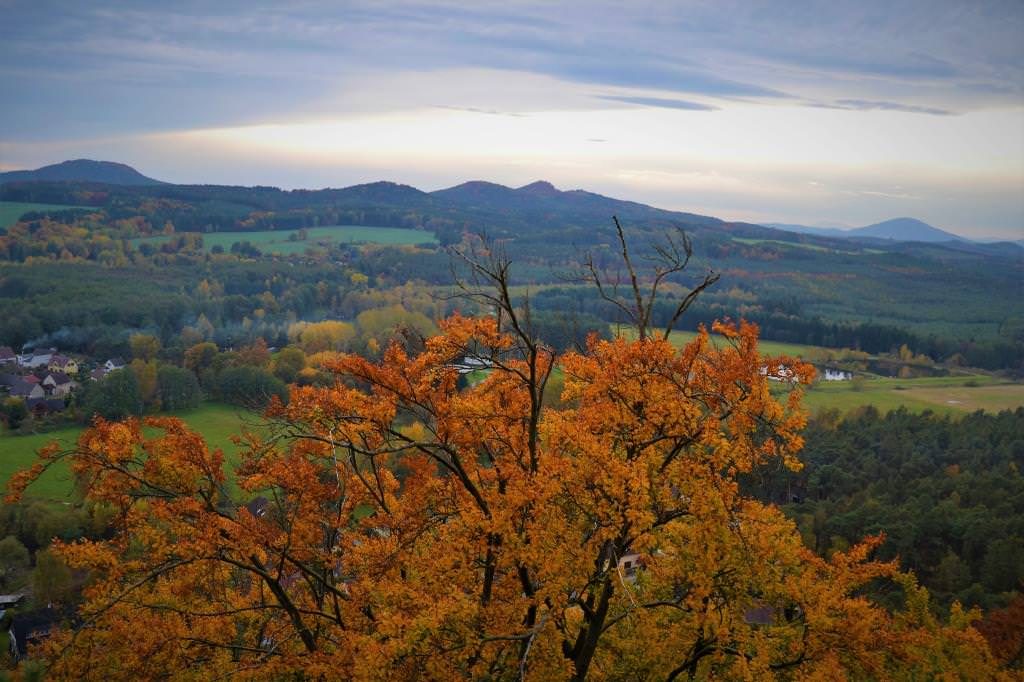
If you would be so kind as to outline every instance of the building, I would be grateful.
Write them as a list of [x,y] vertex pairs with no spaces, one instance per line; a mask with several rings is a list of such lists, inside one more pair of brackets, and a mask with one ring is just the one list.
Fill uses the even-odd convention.
[[4,346],[0,348],[0,365],[17,364],[18,357],[10,347]]
[[46,397],[46,392],[43,386],[36,382],[28,381],[18,376],[9,386],[9,394],[13,397],[17,397],[27,399],[42,399]]
[[77,375],[79,371],[79,367],[76,360],[60,354],[57,354],[52,357],[48,367],[49,371],[54,372],[60,372],[69,375]]
[[41,383],[48,396],[64,398],[79,385],[72,379],[67,375],[61,372],[50,371]]
[[853,376],[852,372],[837,369],[825,368],[821,378],[825,381],[847,381],[852,380]]
[[39,642],[47,637],[64,622],[68,621],[71,614],[47,608],[29,612],[15,614],[11,619],[10,626],[8,631],[9,641],[9,651],[13,660],[19,661],[27,658],[29,646]]
[[119,357],[115,357],[107,360],[102,367],[108,372],[124,368],[125,367],[125,363],[123,359]]
[[55,348],[50,348],[46,349],[36,349],[29,353],[18,356],[18,364],[29,369],[35,369],[43,367],[47,368],[53,357],[57,352]]

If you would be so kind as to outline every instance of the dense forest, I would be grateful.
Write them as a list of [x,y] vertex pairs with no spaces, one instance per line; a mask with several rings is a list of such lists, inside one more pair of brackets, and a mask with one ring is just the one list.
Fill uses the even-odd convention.
[[807,443],[799,456],[804,466],[799,472],[763,470],[746,482],[752,494],[782,506],[798,524],[806,544],[823,554],[846,549],[865,535],[886,534],[878,554],[885,559],[899,558],[946,607],[954,601],[987,609],[1006,606],[1024,582],[1024,408],[995,415],[977,413],[955,419],[930,413],[912,414],[902,409],[883,414],[870,407],[843,415],[833,411],[818,415],[803,433]]

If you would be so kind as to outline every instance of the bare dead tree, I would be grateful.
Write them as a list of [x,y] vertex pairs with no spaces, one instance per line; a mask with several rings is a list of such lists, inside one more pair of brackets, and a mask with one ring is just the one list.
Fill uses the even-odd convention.
[[[654,255],[643,257],[651,262],[652,272],[650,288],[644,293],[633,260],[629,251],[623,229],[617,217],[612,216],[621,250],[622,259],[628,278],[628,292],[624,295],[619,293],[623,285],[621,272],[613,276],[601,271],[595,262],[592,254],[587,255],[582,273],[577,279],[594,285],[600,297],[620,310],[637,330],[640,339],[650,338],[651,333],[653,308],[659,289],[667,278],[686,269],[693,255],[692,241],[683,229],[677,227],[675,233],[666,233],[664,242],[652,244]],[[702,292],[719,280],[720,275],[710,271],[698,285],[691,289],[675,308],[663,331],[662,338],[667,339],[680,318]]]
[[507,354],[525,360],[527,368],[523,371],[507,366],[502,357],[491,356],[483,358],[494,366],[518,376],[529,391],[530,401],[528,432],[528,445],[532,468],[536,470],[540,420],[544,394],[556,360],[557,352],[538,338],[532,320],[529,296],[526,292],[518,306],[514,300],[511,288],[511,260],[499,245],[480,237],[465,249],[453,247],[451,252],[468,267],[466,277],[454,276],[458,293],[454,296],[472,301],[487,309],[493,310],[500,330],[512,335],[514,342]]

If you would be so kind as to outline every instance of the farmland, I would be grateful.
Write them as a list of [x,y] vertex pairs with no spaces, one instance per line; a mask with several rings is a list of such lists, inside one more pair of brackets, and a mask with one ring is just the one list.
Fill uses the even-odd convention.
[[[170,414],[181,418],[191,427],[203,435],[212,448],[221,448],[225,453],[226,461],[230,463],[236,461],[237,448],[230,440],[232,435],[240,433],[258,422],[257,416],[228,405],[216,403],[205,403],[199,407]],[[77,427],[69,427],[45,433],[26,435],[0,434],[0,490],[6,487],[7,482],[15,472],[28,468],[35,462],[37,450],[52,441],[58,441],[62,447],[72,447],[83,428]],[[71,497],[72,485],[69,469],[65,463],[60,463],[51,468],[27,491],[33,497],[63,501]]]
[[[1006,381],[988,374],[979,373],[940,377],[900,379],[867,375],[860,381],[817,382],[806,393],[804,403],[814,412],[832,408],[844,410],[870,405],[883,412],[903,407],[913,412],[932,411],[945,414],[962,414],[979,410],[995,412],[1024,406],[1024,383]],[[761,354],[806,357],[829,350],[815,346],[768,341],[758,341]],[[676,331],[669,338],[676,348],[687,344],[697,336],[696,332]],[[724,337],[712,335],[712,342],[718,344],[724,343]]]
[[34,203],[20,202],[0,201],[0,228],[5,228],[17,222],[22,215],[31,212],[39,212],[60,211],[78,208],[85,208],[87,207],[65,205]]
[[862,383],[846,382],[818,382],[806,393],[805,402],[814,412],[832,408],[844,410],[870,405],[883,412],[903,407],[913,412],[931,411],[943,414],[961,414],[981,410],[992,413],[1024,406],[1024,384],[1006,382],[989,375],[907,379],[870,378]]
[[[264,253],[280,255],[302,254],[308,249],[321,249],[327,246],[351,243],[370,243],[386,245],[412,245],[437,242],[436,237],[432,233],[422,230],[382,227],[339,225],[305,228],[305,239],[300,239],[300,230],[282,230],[247,232],[216,232],[202,235],[204,248],[208,251],[218,246],[228,252],[234,243],[247,241]],[[131,240],[135,248],[145,243],[157,246],[172,238],[162,235]]]

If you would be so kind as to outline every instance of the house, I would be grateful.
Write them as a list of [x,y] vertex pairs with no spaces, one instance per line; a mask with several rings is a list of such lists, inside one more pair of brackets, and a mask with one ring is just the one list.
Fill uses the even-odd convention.
[[0,608],[5,609],[12,608],[22,601],[24,595],[19,593],[14,594],[0,594]]
[[852,380],[853,376],[852,372],[829,368],[825,368],[823,375],[823,380],[828,381],[845,381]]
[[29,646],[37,643],[47,637],[64,622],[68,620],[70,613],[45,608],[34,611],[16,614],[12,617],[8,631],[9,639],[9,651],[14,661],[20,661],[27,657]]
[[28,354],[24,354],[18,357],[18,363],[23,367],[34,369],[42,367],[48,367],[49,364],[56,352],[55,348],[37,349]]
[[103,368],[108,372],[123,368],[125,367],[125,363],[123,359],[119,357],[116,357],[109,359],[104,363]]
[[61,372],[70,375],[75,375],[79,372],[79,367],[76,360],[60,354],[57,354],[52,357],[48,367],[49,371],[54,372]]
[[619,559],[617,563],[617,567],[620,575],[631,582],[635,581],[638,569],[643,568],[643,560],[641,555],[628,549]]
[[50,372],[43,380],[41,384],[48,395],[56,397],[65,397],[79,385],[66,374],[59,372]]
[[485,370],[490,368],[494,365],[489,359],[475,357],[467,356],[453,365],[460,374],[467,374],[479,370]]
[[13,364],[17,364],[18,357],[10,347],[4,346],[0,348],[0,365]]
[[104,367],[98,367],[89,373],[90,380],[95,381],[99,381],[105,378],[109,371]]
[[760,374],[769,380],[773,381],[786,382],[794,380],[796,376],[794,371],[784,365],[780,364],[774,372],[770,372],[768,365],[765,365],[760,368]]
[[265,497],[261,496],[257,496],[247,503],[245,507],[252,516],[256,518],[263,518],[268,512],[270,505],[269,500]]
[[27,381],[19,377],[14,383],[9,386],[9,394],[13,397],[18,397],[28,399],[41,399],[46,397],[45,389],[37,383]]
[[26,401],[26,406],[33,415],[37,417],[41,417],[51,413],[64,411],[66,405],[63,399],[57,398],[31,398]]

